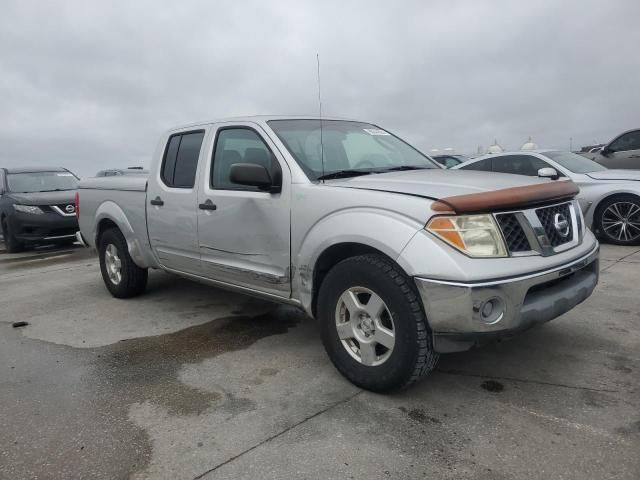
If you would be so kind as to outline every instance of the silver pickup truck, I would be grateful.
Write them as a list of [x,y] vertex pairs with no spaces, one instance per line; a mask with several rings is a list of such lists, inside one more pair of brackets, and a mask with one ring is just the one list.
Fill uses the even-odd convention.
[[353,383],[370,390],[385,391],[406,387],[433,369],[440,353],[462,351],[491,339],[508,336],[561,315],[589,297],[598,282],[598,243],[586,227],[575,196],[579,191],[573,182],[470,171],[447,171],[401,139],[376,125],[354,121],[297,117],[249,117],[190,125],[166,132],[160,140],[147,176],[106,177],[82,180],[77,196],[81,242],[98,249],[103,280],[111,293],[118,299],[138,295],[145,289],[148,268],[161,269],[200,281],[300,307],[319,321],[324,345],[336,368]]

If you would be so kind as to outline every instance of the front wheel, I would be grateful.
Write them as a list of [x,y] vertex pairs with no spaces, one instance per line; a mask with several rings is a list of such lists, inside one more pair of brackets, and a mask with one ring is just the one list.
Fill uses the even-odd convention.
[[354,384],[371,391],[384,392],[404,388],[412,384],[433,369],[439,357],[434,350],[423,309],[412,281],[397,265],[381,255],[364,255],[344,260],[329,271],[320,288],[318,300],[318,316],[321,323],[323,343],[330,358],[338,370]]
[[108,230],[101,235],[99,246],[99,255],[101,272],[105,285],[112,295],[117,298],[128,298],[136,296],[140,294],[145,290],[148,277],[148,273],[147,269],[140,268],[134,263],[128,251],[126,240],[122,234],[118,229],[113,228]]
[[621,245],[640,245],[640,198],[633,195],[619,195],[606,200],[600,206],[596,215],[597,228],[602,239],[614,244]]
[[24,244],[17,240],[12,232],[10,228],[9,223],[6,218],[4,218],[1,225],[5,246],[8,253],[18,253],[23,251],[25,247]]

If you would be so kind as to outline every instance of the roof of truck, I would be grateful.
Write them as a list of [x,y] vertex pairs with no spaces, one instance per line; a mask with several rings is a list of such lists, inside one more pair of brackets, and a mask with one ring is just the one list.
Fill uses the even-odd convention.
[[48,166],[50,167],[41,166],[43,167],[9,167],[5,168],[6,173],[10,174],[19,173],[25,173],[46,172],[67,172],[66,168],[58,167],[54,167]]
[[252,116],[244,116],[230,117],[192,123],[173,128],[170,130],[176,130],[185,128],[189,128],[208,125],[216,123],[233,122],[256,122],[261,123],[273,120],[313,120],[334,121],[348,121],[364,123],[372,123],[350,118],[329,116],[307,115],[254,115]]

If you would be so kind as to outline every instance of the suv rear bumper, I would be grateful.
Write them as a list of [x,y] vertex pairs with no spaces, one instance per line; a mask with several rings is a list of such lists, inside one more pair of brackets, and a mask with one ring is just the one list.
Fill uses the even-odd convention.
[[599,245],[589,253],[562,266],[542,272],[511,278],[469,283],[462,283],[419,278],[415,279],[434,338],[434,348],[441,353],[467,350],[475,345],[492,339],[510,336],[535,325],[549,321],[565,313],[589,297],[597,284],[599,275]]

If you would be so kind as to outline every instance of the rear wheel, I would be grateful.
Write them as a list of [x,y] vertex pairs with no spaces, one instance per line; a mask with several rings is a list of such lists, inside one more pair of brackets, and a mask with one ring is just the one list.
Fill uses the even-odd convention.
[[318,316],[321,323],[323,343],[330,358],[338,370],[353,383],[365,389],[380,392],[400,389],[409,386],[433,369],[439,356],[433,349],[432,341],[423,310],[413,283],[395,263],[380,255],[364,255],[343,260],[327,274],[320,288],[318,303]]
[[597,228],[603,240],[618,245],[636,245],[640,244],[640,198],[633,195],[619,195],[606,200],[600,205],[596,216]]
[[140,268],[133,261],[129,254],[126,241],[120,230],[113,228],[103,233],[100,239],[99,246],[99,255],[101,271],[105,285],[113,296],[119,298],[128,298],[139,295],[145,290],[148,277],[147,269]]
[[17,240],[12,232],[8,222],[6,218],[2,218],[2,229],[5,246],[8,253],[17,253],[23,251],[25,247],[24,244]]

